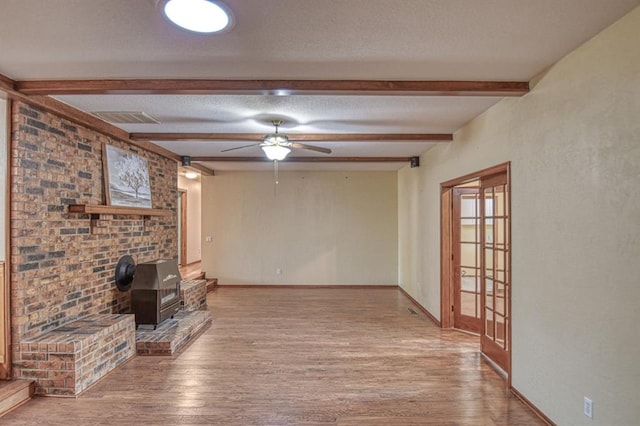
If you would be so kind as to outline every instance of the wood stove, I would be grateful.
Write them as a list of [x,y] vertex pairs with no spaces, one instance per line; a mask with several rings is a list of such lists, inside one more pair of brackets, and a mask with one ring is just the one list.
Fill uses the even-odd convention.
[[180,308],[180,287],[181,277],[175,260],[167,259],[159,259],[154,261],[138,264],[135,268],[135,272],[131,289],[131,308],[135,316],[136,325],[147,324],[156,326],[165,320],[173,316]]

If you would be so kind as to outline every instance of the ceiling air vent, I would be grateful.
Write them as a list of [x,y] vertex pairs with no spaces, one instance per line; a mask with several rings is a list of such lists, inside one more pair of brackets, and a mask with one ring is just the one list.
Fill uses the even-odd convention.
[[92,114],[105,121],[113,123],[126,124],[159,124],[159,121],[147,114],[143,112],[111,111],[99,111],[97,112],[92,112]]

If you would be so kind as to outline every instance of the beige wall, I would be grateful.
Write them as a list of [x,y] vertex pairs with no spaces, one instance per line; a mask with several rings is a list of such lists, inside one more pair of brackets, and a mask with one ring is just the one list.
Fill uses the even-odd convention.
[[0,98],[0,261],[5,260],[5,217],[6,213],[5,209],[6,195],[7,162],[7,124],[7,103],[5,99]]
[[[397,285],[397,176],[395,172],[281,172],[276,195],[273,172],[220,172],[215,177],[203,177],[203,264],[208,277],[217,277],[221,284]],[[212,243],[204,241],[205,236],[212,236]],[[283,272],[279,275],[275,272],[278,267]]]
[[[559,425],[632,425],[640,419],[638,396],[640,389],[640,270],[637,265],[640,254],[640,82],[640,9],[637,9],[552,67],[533,85],[531,93],[520,99],[506,99],[456,133],[454,143],[433,149],[422,156],[420,169],[403,169],[399,174],[400,285],[439,317],[439,183],[508,160],[512,161],[513,386]],[[594,420],[583,416],[583,396],[594,399]]]
[[187,191],[187,263],[192,263],[201,260],[201,233],[202,235],[201,224],[202,211],[201,200],[202,196],[201,191],[201,182],[197,180],[188,179],[178,174],[178,188]]

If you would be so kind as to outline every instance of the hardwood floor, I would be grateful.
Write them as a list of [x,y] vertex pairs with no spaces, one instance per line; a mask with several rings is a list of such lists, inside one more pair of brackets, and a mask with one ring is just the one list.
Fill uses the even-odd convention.
[[435,326],[396,289],[317,289],[225,288],[209,294],[208,302],[214,318],[212,326],[178,357],[138,357],[116,370],[77,399],[37,398],[0,419],[0,424],[23,425],[286,425],[537,425],[543,423],[505,388],[504,381],[479,357],[477,337],[453,331],[443,331]]

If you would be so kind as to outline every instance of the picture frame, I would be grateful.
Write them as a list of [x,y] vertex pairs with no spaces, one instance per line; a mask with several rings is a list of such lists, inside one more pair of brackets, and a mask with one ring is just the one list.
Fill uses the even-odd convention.
[[103,144],[103,170],[105,190],[106,205],[145,208],[152,208],[152,204],[148,164],[147,159],[131,152],[107,144]]

